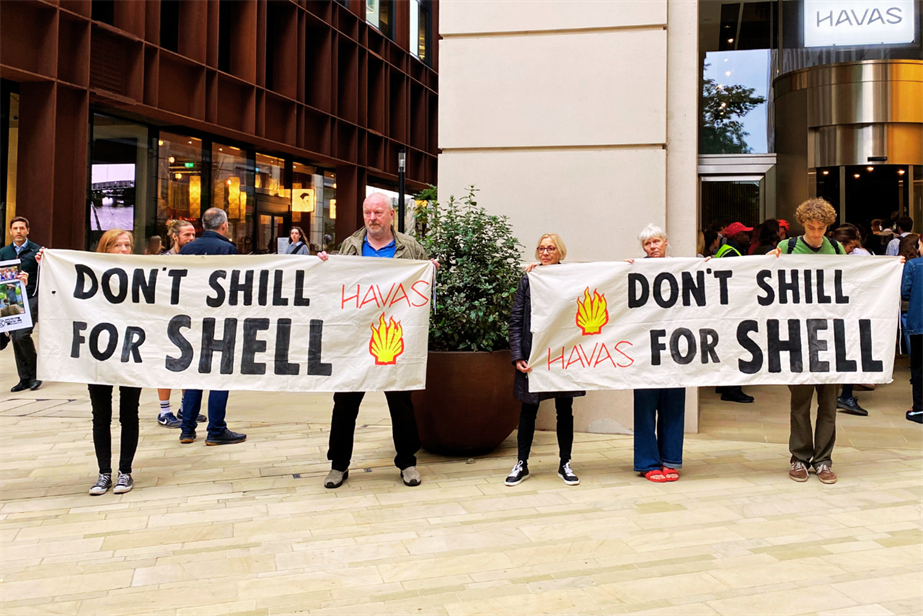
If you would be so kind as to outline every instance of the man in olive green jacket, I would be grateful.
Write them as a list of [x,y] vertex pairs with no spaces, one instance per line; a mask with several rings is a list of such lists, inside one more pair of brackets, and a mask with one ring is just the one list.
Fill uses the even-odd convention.
[[[338,254],[352,256],[425,260],[427,256],[425,250],[413,237],[393,230],[394,210],[390,199],[381,193],[373,193],[363,202],[363,216],[365,225],[342,243]],[[347,478],[353,448],[355,425],[364,392],[339,392],[334,394],[334,402],[327,458],[331,461],[331,469],[324,481],[324,486],[331,489],[340,487]],[[396,451],[395,464],[400,470],[403,483],[408,486],[418,486],[422,482],[416,467],[416,452],[421,448],[410,391],[390,391],[385,393],[392,421],[392,431]],[[321,252],[317,256],[326,262],[328,257],[326,252]]]

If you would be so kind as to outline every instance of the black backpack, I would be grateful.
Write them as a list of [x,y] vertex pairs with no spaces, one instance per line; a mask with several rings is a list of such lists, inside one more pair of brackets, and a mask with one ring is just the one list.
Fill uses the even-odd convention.
[[[798,239],[803,236],[796,236],[788,238],[788,247],[787,253],[791,254],[796,246]],[[836,241],[831,241],[832,244],[837,255],[843,254],[842,249],[840,243]],[[825,236],[824,238],[825,241],[830,241]]]

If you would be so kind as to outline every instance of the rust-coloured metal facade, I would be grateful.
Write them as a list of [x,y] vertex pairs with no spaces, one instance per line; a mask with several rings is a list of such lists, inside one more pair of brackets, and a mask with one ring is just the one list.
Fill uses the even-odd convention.
[[[83,249],[87,243],[88,147],[91,114],[105,113],[173,130],[183,129],[244,145],[260,151],[335,171],[340,215],[335,218],[338,242],[362,224],[361,206],[366,184],[397,185],[398,151],[407,148],[407,187],[412,190],[436,183],[438,59],[437,45],[438,1],[430,3],[432,26],[426,64],[410,54],[410,3],[399,0],[389,3],[393,40],[365,21],[365,0],[234,0],[184,1],[163,6],[160,0],[108,1],[109,19],[94,19],[93,0],[3,0],[0,4],[0,78],[17,83],[20,98],[16,212],[32,220],[32,238],[44,245]],[[176,30],[161,23],[164,14],[176,19]]]

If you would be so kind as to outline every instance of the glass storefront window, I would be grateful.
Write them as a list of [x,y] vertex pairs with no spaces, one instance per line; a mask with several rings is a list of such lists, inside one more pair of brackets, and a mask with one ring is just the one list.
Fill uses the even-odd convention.
[[366,8],[366,21],[370,24],[377,28],[386,36],[393,39],[393,32],[392,28],[393,16],[393,0],[365,0]]
[[92,120],[92,133],[89,200],[89,226],[88,247],[92,249],[106,230],[117,228],[132,231],[135,237],[135,252],[143,252],[149,235],[155,234],[147,226],[148,221],[154,221],[154,212],[150,211],[149,186],[149,157],[148,130],[145,126],[124,120],[94,113]]
[[409,44],[411,53],[422,61],[428,63],[428,53],[431,25],[431,19],[430,0],[410,0],[410,31]]
[[256,156],[256,168],[255,187],[258,194],[268,195],[282,197],[288,197],[285,184],[283,177],[285,164],[284,159],[257,153]]
[[211,152],[212,168],[212,206],[225,210],[229,220],[229,237],[237,246],[239,254],[247,254],[253,251],[253,233],[252,229],[255,204],[253,191],[254,183],[254,174],[248,161],[247,152],[236,147],[213,142]]
[[702,91],[702,121],[699,154],[743,154],[768,152],[768,129],[767,106],[770,84],[770,51],[765,49],[756,50],[707,52],[705,56]]
[[[201,230],[199,221],[202,213],[208,206],[203,204],[203,160],[202,143],[200,139],[161,131],[158,141],[159,153],[158,157],[157,220],[159,230],[165,235],[167,221],[180,218],[191,221]],[[162,235],[164,248],[170,249],[169,239]]]

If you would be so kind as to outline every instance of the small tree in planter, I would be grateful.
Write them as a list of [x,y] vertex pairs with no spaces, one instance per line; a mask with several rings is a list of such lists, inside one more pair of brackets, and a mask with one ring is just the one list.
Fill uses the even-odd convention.
[[435,302],[430,327],[427,390],[415,394],[417,420],[423,445],[427,450],[444,454],[469,455],[492,450],[510,434],[517,424],[519,409],[513,394],[514,371],[510,362],[508,327],[514,294],[523,271],[520,265],[521,243],[513,236],[508,217],[490,214],[474,200],[476,189],[472,186],[461,200],[452,197],[444,204],[437,203],[435,188],[418,196],[429,201],[416,212],[419,238],[429,255],[441,263],[436,275]]

